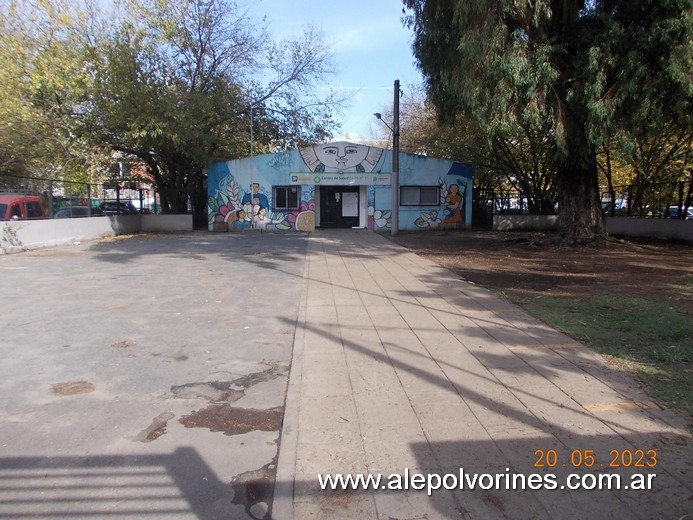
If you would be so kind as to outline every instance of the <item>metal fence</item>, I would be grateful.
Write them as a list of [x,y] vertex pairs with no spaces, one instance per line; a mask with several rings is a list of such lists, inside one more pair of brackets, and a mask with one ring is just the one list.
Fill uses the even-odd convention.
[[[542,203],[530,203],[529,199],[522,191],[515,189],[475,188],[473,194],[473,227],[480,230],[493,228],[493,215],[518,215],[541,214],[557,214],[557,205],[548,195]],[[536,207],[541,207],[542,211],[537,211]]]
[[601,195],[602,205],[607,215],[616,216],[693,219],[693,213],[690,208],[693,204],[693,180],[689,182],[663,183],[655,183],[640,185],[615,186],[611,189],[603,186]]
[[[610,189],[605,186],[600,188],[601,203],[606,215],[613,216],[645,217],[654,218],[693,219],[693,181],[689,182],[659,183],[640,185],[617,186]],[[483,227],[485,222],[489,227],[494,215],[556,214],[558,210],[557,205],[545,204],[541,212],[533,211],[528,197],[522,191],[515,189],[474,189],[474,214],[473,221],[475,226]]]
[[96,211],[89,211],[79,216],[93,216],[102,214],[95,208],[101,208],[102,204],[109,202],[125,203],[112,205],[117,208],[124,207],[130,207],[141,213],[159,213],[161,209],[158,194],[149,186],[137,180],[125,179],[120,179],[103,183],[88,183],[31,176],[18,176],[1,174],[0,179],[0,194],[19,194],[36,196],[40,198],[45,211],[45,217],[52,218],[63,208],[92,208]]

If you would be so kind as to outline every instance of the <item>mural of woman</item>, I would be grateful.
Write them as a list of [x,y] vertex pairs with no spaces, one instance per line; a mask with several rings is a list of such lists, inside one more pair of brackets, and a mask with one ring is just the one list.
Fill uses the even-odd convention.
[[261,206],[258,206],[257,212],[254,216],[252,222],[252,226],[254,229],[267,230],[267,226],[271,220],[267,216],[267,209]]
[[444,221],[446,227],[451,228],[457,228],[461,226],[464,220],[462,213],[462,204],[463,198],[459,191],[459,184],[451,184],[449,187],[448,192],[445,198],[445,208],[444,212],[445,216]]

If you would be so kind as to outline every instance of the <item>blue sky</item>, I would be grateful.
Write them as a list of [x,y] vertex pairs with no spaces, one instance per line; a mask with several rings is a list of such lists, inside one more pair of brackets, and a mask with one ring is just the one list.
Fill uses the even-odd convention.
[[276,38],[283,38],[295,34],[300,34],[304,25],[310,23],[323,32],[327,40],[332,42],[335,62],[340,71],[330,86],[346,93],[352,94],[351,103],[341,118],[342,128],[335,136],[335,140],[353,140],[366,139],[371,136],[370,128],[380,125],[372,114],[391,109],[393,102],[394,80],[399,79],[401,88],[407,92],[409,86],[422,84],[422,78],[415,66],[415,61],[411,50],[412,32],[401,24],[402,0],[256,0],[251,12],[258,16],[266,16],[271,34]]

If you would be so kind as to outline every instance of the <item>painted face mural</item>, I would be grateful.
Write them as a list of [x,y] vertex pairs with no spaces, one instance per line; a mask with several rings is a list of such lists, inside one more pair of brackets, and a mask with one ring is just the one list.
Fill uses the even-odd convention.
[[335,142],[326,144],[309,146],[300,150],[301,155],[305,163],[312,172],[371,172],[382,157],[383,149],[343,142]]

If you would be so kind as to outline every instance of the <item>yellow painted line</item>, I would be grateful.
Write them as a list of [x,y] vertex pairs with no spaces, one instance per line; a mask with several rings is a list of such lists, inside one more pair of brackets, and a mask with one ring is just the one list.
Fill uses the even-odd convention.
[[586,410],[594,412],[626,410],[649,409],[662,409],[659,405],[653,401],[638,402],[630,401],[623,401],[625,402],[612,403],[588,404],[582,405]]
[[511,350],[536,349],[552,349],[575,348],[580,348],[584,346],[579,343],[559,343],[557,344],[544,344],[522,345],[511,345],[507,347]]

